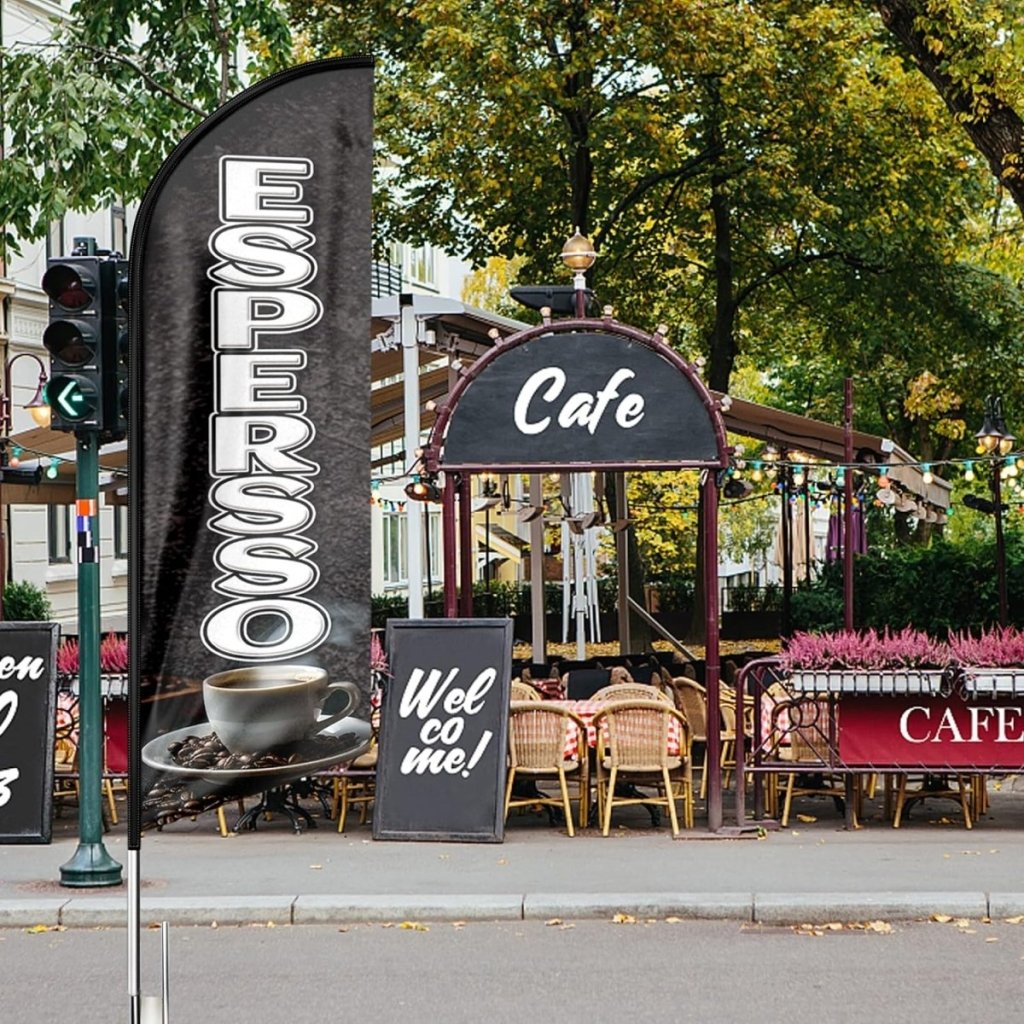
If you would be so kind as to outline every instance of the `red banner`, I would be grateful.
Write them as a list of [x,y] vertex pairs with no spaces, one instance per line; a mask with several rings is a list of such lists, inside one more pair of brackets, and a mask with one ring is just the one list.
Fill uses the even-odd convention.
[[924,696],[859,696],[842,700],[838,720],[839,756],[847,766],[886,766],[914,768],[977,768],[1024,769],[1024,699],[967,699],[955,694],[948,698]]

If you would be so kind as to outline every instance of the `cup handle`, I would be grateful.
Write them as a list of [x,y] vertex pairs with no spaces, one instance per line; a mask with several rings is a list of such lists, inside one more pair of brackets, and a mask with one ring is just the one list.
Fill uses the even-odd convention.
[[340,691],[347,693],[349,700],[345,708],[325,719],[318,719],[316,725],[316,732],[321,732],[330,726],[347,717],[358,704],[362,696],[360,691],[352,682],[338,682],[329,684],[324,698],[325,702],[331,694]]

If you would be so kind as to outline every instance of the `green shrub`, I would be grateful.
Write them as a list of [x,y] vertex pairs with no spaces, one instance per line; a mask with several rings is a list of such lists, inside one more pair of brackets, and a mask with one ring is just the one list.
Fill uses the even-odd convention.
[[[951,631],[977,630],[998,620],[997,580],[994,542],[971,540],[957,545],[940,539],[929,546],[911,546],[874,552],[855,558],[854,601],[854,621],[856,628],[899,629],[910,626],[943,638]],[[830,563],[810,586],[793,592],[792,628],[817,631],[842,627],[843,586],[842,563]],[[1009,623],[1024,627],[1024,533],[1019,529],[1008,529],[1005,545]]]
[[7,583],[3,593],[3,609],[4,619],[10,621],[48,621],[52,619],[52,608],[46,593],[33,583],[26,581]]

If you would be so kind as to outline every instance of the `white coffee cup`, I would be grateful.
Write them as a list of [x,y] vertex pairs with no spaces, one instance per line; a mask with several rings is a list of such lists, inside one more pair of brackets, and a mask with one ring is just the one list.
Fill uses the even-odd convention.
[[[203,683],[203,697],[208,720],[221,741],[231,753],[258,755],[270,749],[294,744],[325,729],[349,715],[361,699],[360,690],[350,682],[328,683],[327,671],[316,666],[294,665],[266,665],[227,670],[207,677]],[[320,717],[323,704],[329,696],[339,691],[347,693],[348,699],[343,709],[325,718]]]

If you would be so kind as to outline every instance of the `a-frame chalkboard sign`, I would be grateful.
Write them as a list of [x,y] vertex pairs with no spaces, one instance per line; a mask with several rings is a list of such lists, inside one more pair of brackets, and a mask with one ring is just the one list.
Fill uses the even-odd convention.
[[502,842],[504,833],[504,801],[511,666],[512,621],[505,619],[389,620],[385,638],[390,670],[384,697],[373,833],[376,839],[434,840]]
[[56,653],[60,626],[49,622],[2,622],[0,626],[0,844],[29,843],[49,843],[51,838],[55,723],[56,715]]

